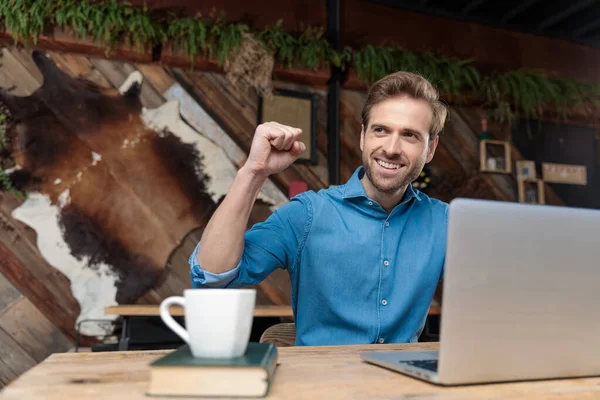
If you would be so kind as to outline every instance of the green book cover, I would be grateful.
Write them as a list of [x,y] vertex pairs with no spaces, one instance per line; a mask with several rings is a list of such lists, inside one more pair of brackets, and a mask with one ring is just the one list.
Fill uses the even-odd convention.
[[[268,394],[277,364],[278,354],[277,348],[274,344],[250,342],[244,355],[239,357],[226,359],[193,357],[188,344],[184,345],[172,352],[150,363],[151,376],[149,389],[146,395],[153,396],[159,396],[224,397],[263,397]],[[231,385],[230,381],[236,381],[239,385]]]
[[150,366],[179,366],[202,367],[260,367],[268,369],[271,363],[277,359],[277,347],[270,343],[265,343],[249,342],[245,355],[235,358],[226,359],[193,357],[189,345],[185,344],[167,355],[151,363]]

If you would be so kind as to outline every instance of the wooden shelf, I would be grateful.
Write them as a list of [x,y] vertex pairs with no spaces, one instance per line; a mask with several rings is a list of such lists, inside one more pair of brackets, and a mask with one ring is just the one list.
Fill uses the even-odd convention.
[[[496,140],[480,140],[480,171],[485,172],[511,174],[512,172],[512,168],[511,147],[509,142]],[[502,155],[488,154],[488,145],[502,147]]]
[[[36,45],[28,44],[33,48],[61,52],[78,54],[126,62],[152,64],[183,68],[191,68],[192,64],[183,51],[173,51],[170,43],[166,43],[161,51],[153,54],[153,49],[149,48],[139,50],[134,46],[120,45],[111,50],[107,58],[106,48],[95,41],[90,39],[83,39],[76,37],[69,29],[63,30],[55,26],[50,33],[40,35]],[[273,70],[273,79],[320,87],[326,86],[331,76],[329,68],[323,68],[315,71],[295,68],[288,68],[276,63]],[[197,57],[193,65],[195,71],[224,73],[223,68],[217,64],[216,60],[202,57]],[[7,31],[0,31],[0,43],[7,46],[14,46],[14,39],[11,33]]]

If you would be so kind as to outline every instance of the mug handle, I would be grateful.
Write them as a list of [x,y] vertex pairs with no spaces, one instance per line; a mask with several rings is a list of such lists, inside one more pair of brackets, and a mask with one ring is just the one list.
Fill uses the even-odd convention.
[[170,314],[169,307],[174,304],[179,305],[185,308],[185,298],[180,296],[172,296],[162,301],[160,305],[160,316],[164,323],[182,339],[187,343],[189,343],[189,335],[187,331],[178,323],[174,319]]

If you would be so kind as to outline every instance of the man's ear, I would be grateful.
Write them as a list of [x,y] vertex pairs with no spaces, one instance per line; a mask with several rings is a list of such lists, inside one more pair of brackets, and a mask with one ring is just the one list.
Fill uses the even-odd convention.
[[363,151],[364,143],[365,128],[363,124],[361,124],[361,128],[360,143],[360,148],[361,152]]
[[431,162],[433,158],[439,142],[439,135],[435,135],[437,136],[431,141],[429,141],[428,148],[428,152],[426,162],[427,163]]

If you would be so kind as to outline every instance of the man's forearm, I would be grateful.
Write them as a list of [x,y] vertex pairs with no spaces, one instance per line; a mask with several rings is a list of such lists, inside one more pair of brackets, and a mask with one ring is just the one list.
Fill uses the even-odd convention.
[[254,174],[243,167],[238,172],[226,197],[214,213],[204,231],[201,240],[201,244],[197,256],[199,265],[205,270],[214,273],[221,273],[232,269],[238,262],[244,250],[244,236],[249,218],[255,201],[266,178]]

